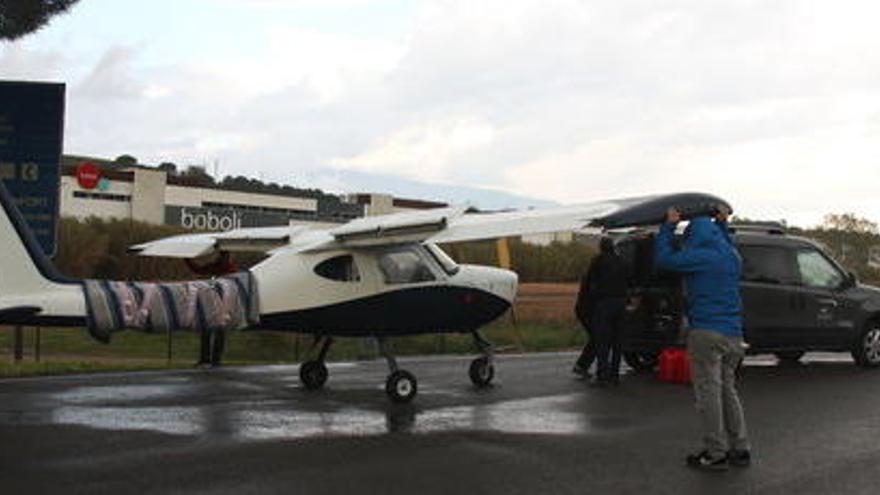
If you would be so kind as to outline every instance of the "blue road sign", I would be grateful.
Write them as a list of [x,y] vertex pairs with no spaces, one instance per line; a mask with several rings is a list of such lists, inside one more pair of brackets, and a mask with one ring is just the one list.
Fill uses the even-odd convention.
[[16,201],[20,210],[35,234],[37,239],[48,256],[55,255],[55,249],[59,201],[60,161],[62,149],[65,94],[65,84],[7,81],[0,81],[0,177]]

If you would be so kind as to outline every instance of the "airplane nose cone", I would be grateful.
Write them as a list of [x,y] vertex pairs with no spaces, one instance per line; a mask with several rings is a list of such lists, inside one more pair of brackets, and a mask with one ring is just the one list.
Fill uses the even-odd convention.
[[507,270],[503,270],[499,269],[494,277],[489,289],[493,293],[499,297],[507,301],[512,305],[516,297],[518,284],[518,275],[514,272]]
[[460,269],[450,282],[463,294],[462,303],[459,308],[462,312],[462,321],[466,322],[465,327],[472,330],[493,321],[510,309],[514,302],[517,291],[518,276],[512,271],[497,268],[473,265],[459,265]]
[[512,305],[516,297],[518,282],[518,275],[513,271],[497,268],[481,266],[468,265],[463,267],[458,276],[459,280],[493,295],[505,301],[507,304]]

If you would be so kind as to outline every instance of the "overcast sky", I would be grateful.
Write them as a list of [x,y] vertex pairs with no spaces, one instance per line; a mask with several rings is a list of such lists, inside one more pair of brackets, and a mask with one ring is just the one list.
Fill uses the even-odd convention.
[[828,212],[852,212],[880,222],[880,3],[868,1],[544,0],[151,0],[81,0],[70,13],[18,42],[0,44],[0,78],[67,82],[66,153],[113,157],[128,152],[146,163],[219,163],[220,174],[243,174],[295,185],[349,192],[360,189],[358,177],[386,175],[389,192],[404,181],[472,185],[566,204],[687,189],[705,191],[727,197],[742,215],[813,226]]

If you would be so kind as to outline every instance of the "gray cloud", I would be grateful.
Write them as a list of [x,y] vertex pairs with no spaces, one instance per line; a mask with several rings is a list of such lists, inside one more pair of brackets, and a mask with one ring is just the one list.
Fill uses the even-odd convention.
[[880,132],[880,53],[873,49],[875,8],[872,3],[750,2],[659,1],[587,2],[576,0],[462,2],[441,0],[426,2],[404,40],[393,48],[338,34],[275,30],[264,51],[247,60],[223,59],[172,66],[147,66],[139,53],[149,45],[124,44],[88,61],[11,46],[0,49],[3,72],[63,77],[69,81],[68,150],[107,155],[131,153],[145,161],[220,162],[222,171],[297,183],[329,176],[328,184],[373,187],[364,174],[378,174],[394,189],[394,177],[490,187],[567,202],[680,189],[701,189],[725,195],[752,215],[818,221],[826,211],[853,211],[880,219],[880,204],[868,185],[875,184]]

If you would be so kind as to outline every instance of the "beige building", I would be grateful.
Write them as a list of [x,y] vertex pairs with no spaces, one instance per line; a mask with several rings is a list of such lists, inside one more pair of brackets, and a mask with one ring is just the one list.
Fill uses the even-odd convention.
[[325,224],[331,225],[361,216],[363,207],[347,208],[343,215],[336,211],[322,216],[319,211],[319,199],[270,194],[249,193],[210,187],[195,187],[162,170],[139,167],[118,170],[102,168],[100,183],[94,187],[87,187],[78,180],[75,167],[67,167],[62,172],[60,188],[60,210],[62,216],[128,219],[155,224],[175,225],[200,230],[228,230],[232,228],[281,225],[291,223]]
[[[109,161],[85,157],[65,156],[63,161],[60,189],[60,215],[79,218],[128,219],[154,224],[178,226],[194,230],[224,231],[237,228],[277,226],[290,224],[329,227],[363,216],[374,216],[416,210],[446,207],[447,203],[394,197],[388,194],[376,193],[360,193],[338,196],[312,191],[304,191],[308,196],[291,193],[247,192],[214,186],[197,185],[192,178],[171,174],[161,169],[142,166],[121,167]],[[524,242],[543,245],[556,241],[571,242],[574,238],[571,232],[563,232],[522,237]],[[100,178],[96,181],[83,181],[77,173],[85,162],[93,163],[98,169]]]
[[[245,192],[217,186],[198,185],[192,178],[171,174],[161,169],[141,166],[121,167],[105,160],[69,156],[64,157],[60,182],[60,215],[79,218],[128,219],[155,224],[173,225],[195,230],[230,230],[236,228],[288,225],[333,226],[359,217],[385,214],[416,209],[443,207],[446,203],[396,198],[386,194],[354,194],[346,196],[337,196],[314,191],[303,191],[304,195],[287,192]],[[99,180],[82,180],[81,176],[84,163],[91,163],[99,176]]]

